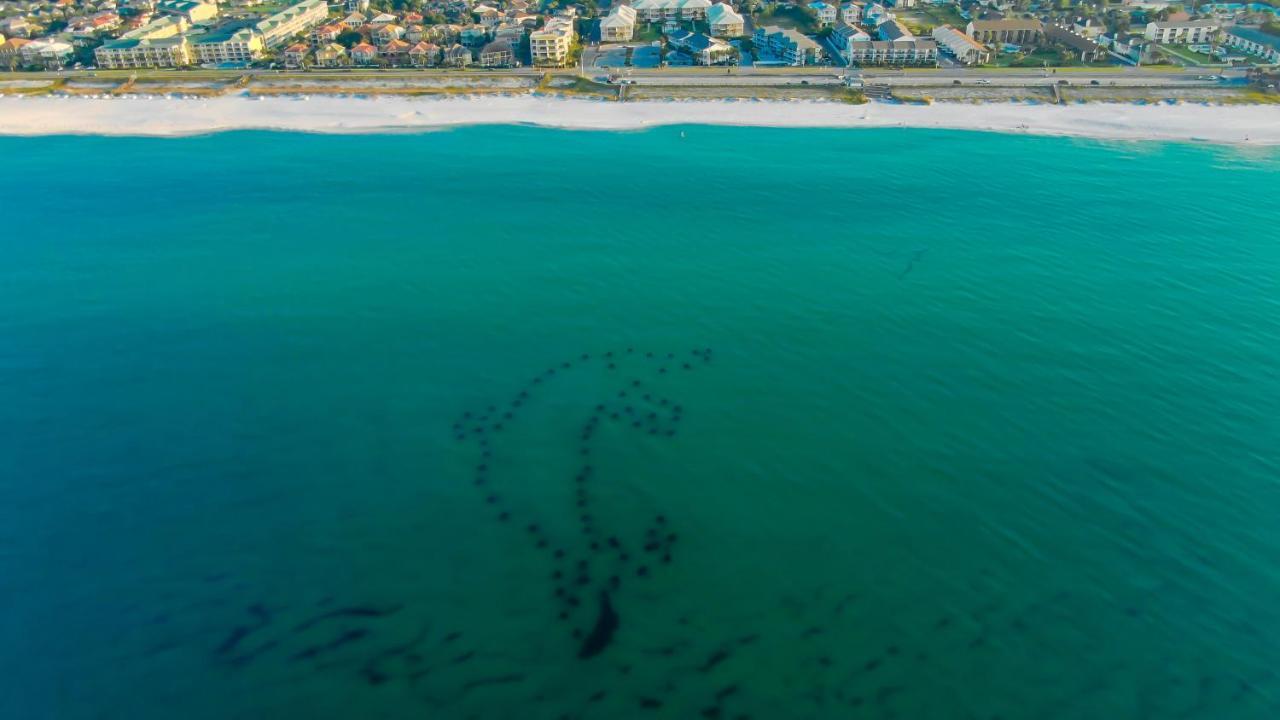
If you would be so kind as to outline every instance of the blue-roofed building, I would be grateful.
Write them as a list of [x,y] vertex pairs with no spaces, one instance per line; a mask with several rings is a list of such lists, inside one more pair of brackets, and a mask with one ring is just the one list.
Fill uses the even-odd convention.
[[1269,63],[1276,64],[1280,63],[1280,37],[1267,33],[1258,28],[1243,26],[1234,26],[1226,29],[1226,45],[1235,48],[1264,59]]

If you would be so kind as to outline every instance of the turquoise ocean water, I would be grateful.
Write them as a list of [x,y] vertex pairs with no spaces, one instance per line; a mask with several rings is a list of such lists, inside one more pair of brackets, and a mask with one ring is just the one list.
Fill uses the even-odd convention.
[[1280,155],[1266,151],[906,130],[852,132],[689,127],[620,134],[494,127],[365,137],[240,132],[187,139],[0,138],[0,599],[0,718],[1277,718],[1280,709]]

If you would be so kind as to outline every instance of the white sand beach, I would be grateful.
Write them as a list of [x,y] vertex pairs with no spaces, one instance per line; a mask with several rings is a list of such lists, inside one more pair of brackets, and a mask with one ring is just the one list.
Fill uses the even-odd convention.
[[264,129],[335,133],[422,129],[481,124],[519,124],[575,129],[633,129],[676,124],[849,128],[900,127],[953,129],[1132,140],[1162,140],[1265,145],[1280,144],[1280,105],[1140,105],[1097,103],[1063,105],[938,103],[929,105],[871,103],[864,105],[808,101],[653,101],[622,103],[521,95],[516,96],[392,97],[265,97],[224,96],[205,100],[164,97],[0,97],[0,134],[26,136],[68,134],[176,136],[242,129]]

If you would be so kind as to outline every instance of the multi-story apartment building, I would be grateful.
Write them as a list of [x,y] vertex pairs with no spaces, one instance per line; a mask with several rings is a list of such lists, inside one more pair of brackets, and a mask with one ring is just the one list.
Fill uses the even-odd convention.
[[774,58],[793,66],[812,65],[821,58],[821,48],[815,41],[793,29],[774,26],[761,26],[756,28],[753,38],[753,44],[758,49],[763,49]]
[[549,20],[544,27],[530,34],[530,53],[533,64],[539,66],[563,66],[567,62],[576,34],[573,17],[558,16]]
[[852,41],[847,44],[847,63],[859,65],[930,66],[937,65],[938,47],[934,40],[911,37],[892,41],[876,40]]
[[1167,44],[1203,44],[1210,43],[1221,29],[1220,23],[1215,20],[1204,19],[1180,22],[1149,22],[1144,29],[1144,36],[1147,40]]
[[95,60],[99,68],[110,69],[153,68],[162,67],[179,67],[192,64],[194,58],[189,41],[183,34],[191,26],[183,16],[163,16],[95,49]]
[[1253,27],[1234,26],[1226,30],[1226,44],[1232,47],[1265,59],[1269,63],[1280,63],[1280,38]]
[[633,39],[636,19],[636,11],[629,6],[625,5],[615,4],[607,15],[601,19],[599,25],[601,42],[625,42]]
[[212,64],[228,64],[241,65],[250,63],[262,55],[264,48],[262,36],[249,27],[228,27],[215,32],[194,36],[192,46],[198,62]]
[[328,7],[325,0],[304,0],[256,24],[255,29],[262,37],[262,42],[268,50],[283,44],[295,35],[306,31],[325,23],[328,13]]
[[959,62],[966,65],[974,65],[989,62],[992,55],[989,48],[949,25],[941,25],[933,29],[932,34],[933,40]]
[[1019,45],[1035,45],[1040,43],[1043,37],[1043,25],[1039,19],[1006,18],[997,20],[974,20],[969,22],[966,28],[966,34],[981,43],[990,45],[1004,43]]
[[646,21],[657,21],[667,19],[702,19],[706,17],[706,12],[711,6],[711,0],[635,0],[632,6],[640,18]]

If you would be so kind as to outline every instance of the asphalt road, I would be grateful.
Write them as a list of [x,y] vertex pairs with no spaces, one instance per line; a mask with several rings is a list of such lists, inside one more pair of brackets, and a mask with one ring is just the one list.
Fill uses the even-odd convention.
[[[1022,87],[1043,85],[1064,80],[1071,85],[1087,85],[1094,81],[1101,85],[1145,87],[1212,86],[1221,81],[1200,79],[1211,75],[1238,80],[1245,78],[1244,69],[1219,70],[1195,69],[1154,69],[1117,66],[1113,68],[1060,68],[1053,72],[1037,69],[981,69],[953,68],[892,70],[869,68],[852,70],[853,75],[865,81],[908,87],[923,87],[961,84],[997,87]],[[637,84],[706,86],[725,85],[732,86],[814,84],[828,85],[841,83],[847,69],[838,67],[770,67],[744,66],[729,69],[718,67],[629,68],[628,77]],[[231,80],[246,75],[253,77],[302,77],[318,80],[329,78],[340,80],[440,77],[478,78],[504,76],[539,76],[548,71],[539,67],[491,71],[477,70],[462,71],[409,69],[372,71],[364,69],[304,72],[300,71],[247,70],[233,71],[184,70],[149,70],[138,73],[148,79],[185,80]],[[0,78],[15,79],[93,77],[125,80],[129,71],[0,72]],[[587,67],[586,75],[601,79],[608,71]],[[564,75],[576,74],[578,69],[574,67],[549,71]]]

